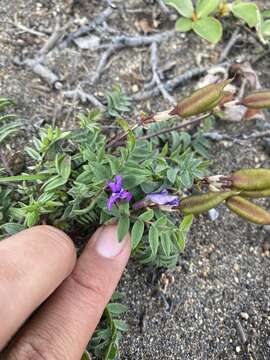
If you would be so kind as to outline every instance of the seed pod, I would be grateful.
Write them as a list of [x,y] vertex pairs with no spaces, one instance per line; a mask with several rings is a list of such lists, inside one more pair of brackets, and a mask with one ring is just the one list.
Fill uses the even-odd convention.
[[260,91],[255,91],[246,96],[244,99],[242,99],[240,103],[245,106],[252,109],[261,109],[270,108],[270,90],[258,90]]
[[226,203],[227,206],[230,210],[238,215],[243,218],[251,222],[258,224],[265,225],[269,225],[270,223],[270,213],[269,213],[258,205],[256,205],[248,200],[243,198],[240,196],[235,196],[230,198],[229,198]]
[[223,98],[224,94],[223,90],[225,86],[231,82],[231,80],[225,80],[216,84],[211,84],[200,89],[196,91],[191,95],[187,97],[180,101],[177,105],[170,113],[170,115],[177,115],[183,117],[188,117],[202,113],[214,108],[219,102]]
[[234,191],[228,191],[224,192],[210,192],[205,194],[199,195],[192,195],[183,199],[180,203],[179,208],[185,215],[189,214],[193,214],[195,215],[200,214],[206,212],[211,209],[216,207],[225,200],[232,196],[233,196],[239,193],[240,192]]
[[270,169],[242,169],[232,174],[231,178],[232,182],[232,186],[236,188],[237,189],[250,191],[265,190],[270,188]]
[[241,192],[240,196],[247,198],[262,198],[269,197],[270,195],[270,187],[269,189],[254,191],[245,191]]

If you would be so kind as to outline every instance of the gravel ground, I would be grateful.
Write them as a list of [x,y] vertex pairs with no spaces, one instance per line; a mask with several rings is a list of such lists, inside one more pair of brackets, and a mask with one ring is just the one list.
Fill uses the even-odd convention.
[[[129,264],[119,287],[125,295],[125,303],[130,307],[126,317],[130,330],[123,338],[120,359],[142,360],[169,359],[197,360],[202,359],[270,359],[270,302],[269,297],[270,233],[263,227],[247,224],[221,207],[219,219],[211,221],[204,216],[196,219],[190,238],[175,270],[154,272],[140,266],[132,259]],[[64,100],[61,92],[53,90],[27,68],[13,65],[15,59],[33,56],[45,41],[42,37],[23,32],[14,25],[15,17],[23,25],[41,32],[52,29],[57,15],[63,23],[71,19],[83,24],[84,18],[93,18],[106,7],[105,1],[64,1],[2,0],[0,12],[1,25],[0,38],[0,94],[13,99],[17,102],[17,111],[24,120],[29,131],[15,145],[9,144],[10,151],[27,142],[28,137],[42,124],[52,122],[68,128],[74,126],[76,113],[85,107],[79,104]],[[108,89],[115,83],[120,83],[130,95],[142,88],[143,81],[151,78],[148,48],[125,49],[114,55],[100,81],[91,92],[101,100]],[[204,66],[215,62],[230,36],[229,31],[224,38],[224,42],[215,47],[202,42],[192,34],[175,36],[159,47],[161,65],[172,59],[176,64],[166,76],[172,77],[194,67],[199,60]],[[262,138],[243,145],[235,144],[223,141],[213,145],[211,152],[213,157],[212,174],[228,173],[238,168],[259,166],[270,167],[270,152],[266,150]],[[100,57],[99,53],[81,50],[73,46],[48,59],[48,66],[60,75],[65,90],[74,88],[86,73],[90,76],[94,74]],[[125,20],[116,10],[108,23],[112,29],[138,35],[137,22],[159,11],[159,7],[139,0],[133,1],[125,1],[128,9],[133,10]],[[233,50],[231,57],[241,54],[243,58],[252,60],[262,50],[254,37],[243,33],[242,39]],[[245,133],[250,134],[261,124],[250,123],[241,124],[217,123],[217,128],[232,135]],[[161,97],[134,104],[134,116],[142,110],[162,110],[169,106]],[[270,87],[270,67],[269,58],[265,58],[254,67],[263,85]],[[159,14],[158,19],[160,23],[154,32],[172,29],[175,17]],[[159,278],[170,280],[164,301],[155,290]],[[196,82],[192,81],[177,89],[173,95],[177,98],[193,88]],[[265,201],[265,206],[269,208],[269,201]]]

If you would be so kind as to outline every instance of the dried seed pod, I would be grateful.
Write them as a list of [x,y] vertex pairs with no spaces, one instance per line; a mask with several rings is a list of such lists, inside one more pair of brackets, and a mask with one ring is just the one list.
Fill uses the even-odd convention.
[[202,113],[214,108],[224,97],[224,92],[223,90],[225,86],[231,82],[231,80],[225,80],[216,84],[211,84],[200,89],[196,91],[188,97],[187,97],[180,101],[174,109],[170,113],[170,115],[177,115],[183,117],[188,117]]
[[199,195],[192,195],[183,199],[180,203],[179,208],[184,214],[193,214],[195,215],[200,214],[206,212],[211,209],[216,207],[225,200],[232,196],[233,196],[239,193],[240,192],[234,191],[227,191],[225,192],[210,192],[205,194]]
[[232,182],[232,186],[237,189],[249,191],[265,190],[270,188],[270,169],[242,169],[232,174],[231,178]]
[[270,223],[270,213],[269,213],[265,210],[259,206],[240,196],[235,196],[230,198],[226,201],[226,203],[227,207],[232,211],[241,217],[251,222],[262,225],[269,225]]
[[245,106],[252,109],[261,109],[270,108],[270,90],[258,90],[260,91],[255,91],[251,93],[244,98],[242,99],[240,103]]
[[270,187],[269,189],[254,191],[244,191],[240,193],[241,196],[247,198],[262,198],[269,197],[270,195]]

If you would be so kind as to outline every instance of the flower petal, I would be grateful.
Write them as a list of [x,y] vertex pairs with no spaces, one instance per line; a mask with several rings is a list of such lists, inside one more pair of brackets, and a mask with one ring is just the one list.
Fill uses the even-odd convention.
[[146,196],[145,200],[148,201],[149,201],[158,205],[169,205],[178,206],[180,202],[178,196],[170,195],[169,195],[167,190],[163,190],[162,192],[158,193],[151,193]]
[[113,192],[120,192],[122,188],[122,176],[118,175],[116,175],[115,178],[115,191]]
[[119,194],[118,193],[114,193],[108,198],[107,203],[107,207],[109,211],[111,211],[114,204],[116,203],[119,198]]
[[132,197],[132,194],[129,192],[123,189],[122,189],[120,193],[119,192],[120,198],[120,199],[125,200],[129,201],[127,202],[131,201]]

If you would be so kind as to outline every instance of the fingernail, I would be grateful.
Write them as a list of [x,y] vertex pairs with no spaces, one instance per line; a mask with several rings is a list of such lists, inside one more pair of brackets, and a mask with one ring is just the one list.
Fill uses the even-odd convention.
[[117,226],[113,226],[109,225],[110,226],[105,226],[98,235],[98,237],[95,244],[96,250],[101,256],[108,258],[114,257],[118,255],[126,245],[126,241],[128,241],[129,235],[128,235],[120,242],[118,241],[117,234]]

